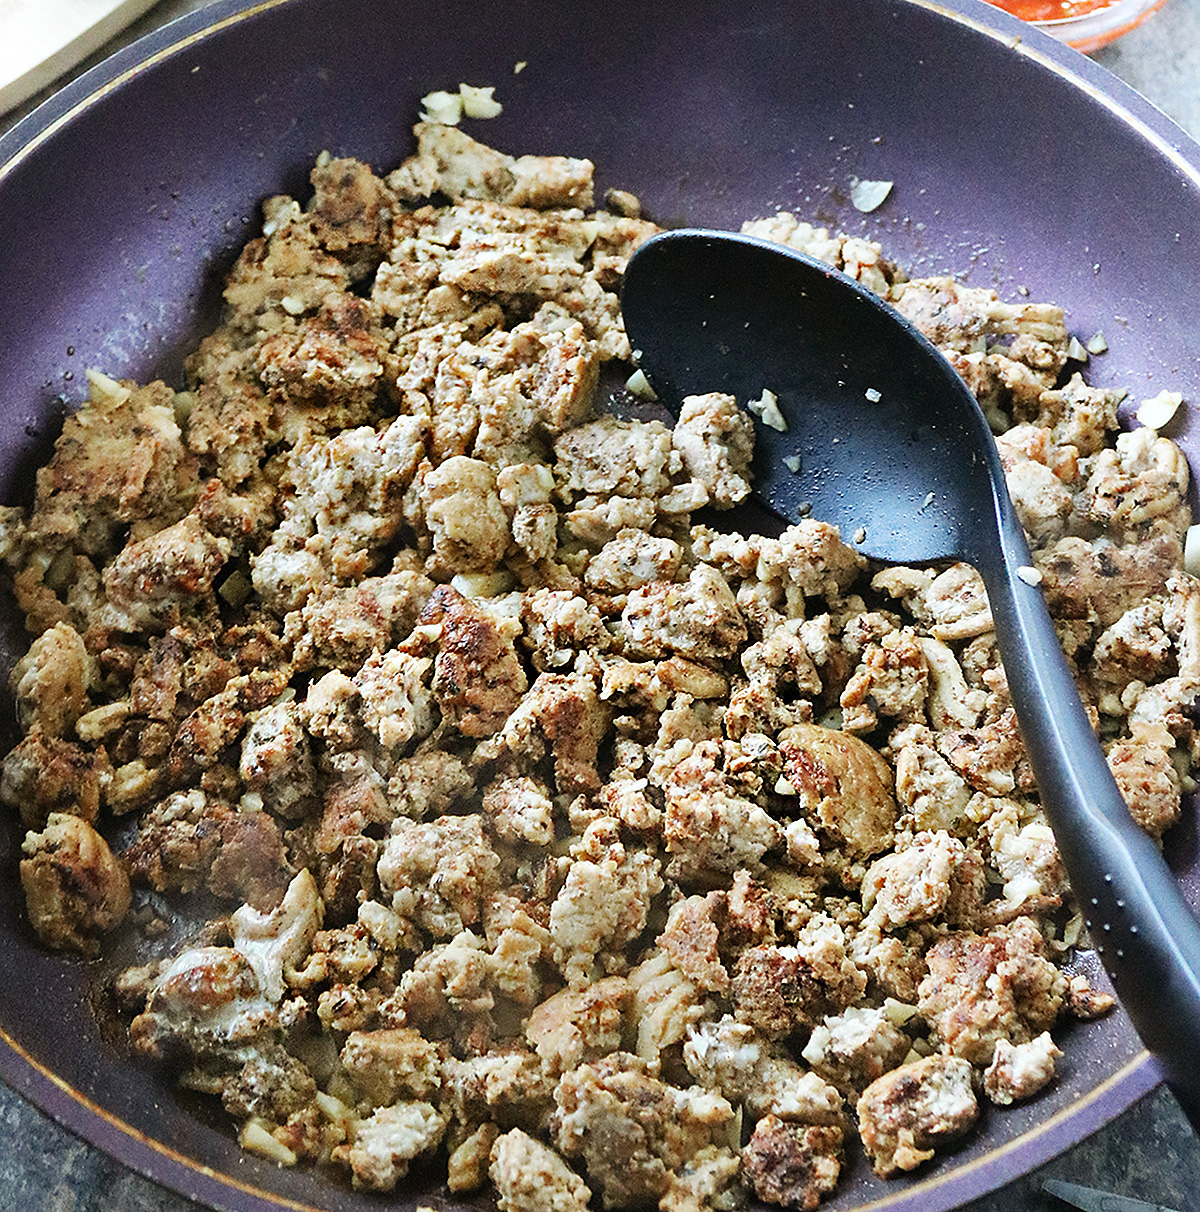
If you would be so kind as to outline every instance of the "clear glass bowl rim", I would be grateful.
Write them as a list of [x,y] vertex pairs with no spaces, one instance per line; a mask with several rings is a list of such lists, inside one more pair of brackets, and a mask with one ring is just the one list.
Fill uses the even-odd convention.
[[[1090,50],[1113,40],[1134,27],[1164,4],[1166,0],[1113,0],[1108,4],[1087,13],[1059,18],[1036,20],[1030,23],[1079,49]],[[1004,0],[994,0],[1002,5]]]

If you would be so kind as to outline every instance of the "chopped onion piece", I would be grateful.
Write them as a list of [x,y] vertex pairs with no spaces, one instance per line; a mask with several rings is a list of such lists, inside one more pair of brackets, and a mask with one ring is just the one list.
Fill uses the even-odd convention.
[[1043,573],[1037,568],[1028,565],[1024,565],[1017,568],[1016,573],[1019,578],[1027,584],[1034,586],[1040,584],[1043,579]]
[[1004,899],[1011,904],[1020,904],[1032,897],[1039,895],[1042,887],[1032,875],[1023,872],[1004,884],[1003,893]]
[[1164,390],[1154,397],[1144,400],[1136,411],[1137,420],[1146,427],[1159,430],[1169,423],[1184,400],[1181,393]]
[[500,596],[513,587],[513,576],[505,570],[492,573],[471,572],[455,574],[451,580],[451,586],[466,598],[490,598]]
[[1200,576],[1200,525],[1191,525],[1186,532],[1184,554],[1184,569],[1189,575]]
[[764,388],[761,398],[748,401],[746,406],[748,411],[759,418],[765,425],[780,432],[786,432],[788,424],[777,406],[777,397],[772,391]]
[[444,90],[436,90],[421,98],[421,120],[449,126],[457,125],[462,116],[463,104],[461,96],[457,93],[451,93]]
[[658,399],[643,371],[639,368],[634,371],[625,382],[625,389],[632,395],[636,397],[651,400]]
[[267,1122],[256,1116],[246,1121],[239,1135],[239,1144],[247,1151],[258,1155],[281,1166],[288,1167],[296,1165],[298,1158],[297,1154],[274,1137]]
[[901,1026],[912,1019],[918,1012],[918,1007],[887,996],[882,1007],[885,1016],[894,1026]]
[[88,367],[85,371],[89,386],[89,396],[94,403],[106,403],[116,407],[123,404],[131,397],[132,390],[101,371]]
[[893,181],[865,180],[854,178],[851,185],[851,202],[856,209],[864,213],[870,213],[879,207],[889,195],[893,187]]
[[1097,355],[1107,352],[1109,347],[1106,339],[1103,333],[1099,330],[1086,342],[1086,348],[1090,354]]
[[437,90],[425,95],[421,100],[422,109],[420,116],[422,120],[449,126],[457,125],[463,116],[478,119],[496,118],[502,111],[502,106],[494,97],[494,86],[472,86],[461,82],[457,92]]
[[494,86],[476,87],[463,83],[459,89],[463,110],[467,117],[478,119],[487,119],[497,117],[502,111],[502,106],[493,96]]

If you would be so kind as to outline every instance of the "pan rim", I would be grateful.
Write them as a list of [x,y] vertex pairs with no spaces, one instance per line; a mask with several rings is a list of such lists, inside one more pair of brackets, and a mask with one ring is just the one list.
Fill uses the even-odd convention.
[[[33,1057],[0,1025],[0,1079],[64,1127],[137,1172],[189,1198],[217,1207],[234,1194],[247,1212],[317,1212],[318,1205],[295,1201],[215,1170],[151,1138],[92,1101]],[[881,1200],[858,1206],[857,1211],[919,1212],[930,1208],[929,1198],[937,1191],[940,1208],[954,1191],[970,1199],[997,1188],[1056,1156],[1081,1138],[1071,1125],[1081,1116],[1090,1135],[1154,1089],[1161,1079],[1153,1058],[1143,1049],[1078,1101],[982,1157],[943,1173],[933,1174]],[[116,90],[201,41],[274,9],[305,5],[305,0],[217,0],[212,4],[177,19],[130,44],[74,80],[0,136],[0,185],[59,131]],[[1002,44],[1085,93],[1145,141],[1184,178],[1200,191],[1200,145],[1153,105],[1093,61],[981,0],[966,0],[952,8],[935,0],[890,0],[896,7],[925,9]],[[1012,1166],[1012,1153],[1022,1150],[1019,1166]]]

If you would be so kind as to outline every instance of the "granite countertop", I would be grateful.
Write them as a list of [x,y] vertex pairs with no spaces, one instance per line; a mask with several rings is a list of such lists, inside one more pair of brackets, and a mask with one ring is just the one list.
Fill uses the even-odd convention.
[[[961,1212],[1051,1212],[1064,1206],[1041,1191],[1043,1180],[1051,1176],[1130,1196],[1180,1212],[1200,1211],[1200,1141],[1169,1092],[1160,1087],[1098,1133],[1004,1190],[964,1208]],[[0,1188],[10,1207],[80,1212],[195,1212],[199,1206],[146,1180],[73,1136],[0,1084]],[[1142,93],[1194,137],[1200,138],[1200,0],[1171,0],[1146,24],[1093,58]],[[75,70],[82,70],[110,51],[165,22],[204,7],[207,0],[161,0],[149,12]],[[49,88],[0,118],[0,133],[51,92]]]

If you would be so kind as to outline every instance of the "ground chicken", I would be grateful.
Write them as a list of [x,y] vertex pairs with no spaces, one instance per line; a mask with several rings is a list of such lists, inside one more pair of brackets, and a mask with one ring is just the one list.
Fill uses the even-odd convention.
[[816,915],[798,934],[795,946],[763,945],[746,949],[738,959],[732,990],[737,1017],[771,1037],[785,1036],[803,1027],[811,1027],[827,1015],[837,1013],[856,1003],[866,989],[866,977],[846,952],[846,937],[838,924],[823,915]]
[[10,677],[10,683],[25,729],[36,729],[47,737],[60,737],[69,733],[88,706],[88,693],[98,676],[98,669],[81,636],[68,623],[58,623],[36,639],[24,657],[16,664]]
[[958,931],[935,943],[927,954],[929,974],[920,985],[920,1010],[947,1051],[982,1066],[990,1063],[999,1038],[1022,1044],[1055,1024],[1063,1007],[1067,980],[1046,956],[1043,937],[1031,919],[1020,918],[985,935]]
[[780,752],[784,761],[784,774],[807,818],[853,855],[872,855],[891,844],[897,808],[893,794],[894,774],[875,750],[854,736],[814,725],[798,724],[784,730],[779,736]]
[[555,1151],[519,1129],[513,1129],[498,1138],[492,1148],[489,1174],[497,1190],[497,1203],[502,1212],[580,1212],[589,1205],[590,1192],[586,1184]]
[[614,837],[613,822],[602,819],[585,832],[566,877],[550,908],[549,927],[559,965],[569,983],[576,987],[591,979],[597,955],[620,950],[643,931],[652,900],[663,887],[659,861],[649,853],[628,849]]
[[642,655],[657,657],[673,654],[696,660],[715,659],[729,656],[747,639],[746,627],[727,583],[711,566],[701,564],[694,567],[685,585],[658,581],[635,589],[629,594],[622,616],[623,639],[629,648]]
[[405,1101],[378,1109],[366,1119],[355,1123],[353,1141],[334,1150],[334,1158],[348,1163],[356,1187],[372,1191],[388,1192],[394,1190],[397,1184],[408,1172],[410,1164],[414,1159],[435,1149],[444,1135],[446,1122],[436,1108],[427,1102]]
[[721,750],[715,741],[703,741],[670,772],[664,787],[666,803],[663,833],[669,851],[675,856],[672,865],[684,878],[702,878],[705,872],[721,872],[730,877],[738,869],[759,870],[765,853],[779,846],[784,836],[779,823],[752,800],[732,789],[718,763]]
[[833,1191],[841,1171],[843,1131],[840,1127],[787,1123],[769,1115],[758,1121],[749,1140],[742,1150],[743,1181],[762,1202],[810,1210],[817,1208],[822,1198]]
[[671,440],[692,480],[703,484],[709,502],[720,507],[731,507],[750,493],[749,471],[753,448],[753,425],[747,414],[739,409],[733,397],[725,394],[712,394],[688,397],[682,402]]
[[932,1158],[937,1148],[963,1135],[975,1122],[980,1112],[973,1087],[973,1068],[961,1058],[938,1054],[900,1066],[871,1082],[857,1102],[860,1137],[877,1174],[884,1176],[913,1169]]
[[945,832],[917,834],[910,846],[875,861],[868,870],[862,885],[863,906],[871,918],[887,929],[942,917],[952,923],[970,921],[984,900],[985,886],[984,866],[979,854]]
[[[659,1206],[660,1212],[720,1212],[746,1198],[809,1209],[835,1189],[853,1125],[880,1176],[913,1170],[975,1123],[978,1088],[999,1109],[1054,1080],[1057,1019],[1101,1016],[1115,1000],[1064,967],[1072,958],[1069,886],[1022,747],[982,577],[969,565],[879,568],[819,517],[754,534],[713,520],[750,494],[754,422],[729,394],[689,396],[672,426],[651,402],[605,391],[630,376],[619,294],[627,258],[657,228],[625,190],[597,210],[589,160],[492,149],[429,114],[409,158],[386,174],[346,155],[321,154],[306,198],[274,196],[224,284],[224,316],[186,361],[184,389],[119,382],[94,370],[25,506],[0,507],[0,554],[31,641],[9,678],[21,734],[0,765],[0,794],[28,832],[19,866],[30,924],[48,946],[136,958],[113,984],[135,1050],[236,1119],[241,1146],[281,1165],[313,1165],[367,1191],[395,1191],[415,1163],[463,1194],[491,1186],[504,1212]],[[936,341],[986,411],[1060,638],[1096,718],[1113,774],[1141,825],[1167,845],[1199,752],[1200,592],[1182,568],[1190,473],[1176,444],[1147,428],[1118,432],[1119,389],[1089,387],[1073,370],[1062,311],[943,278],[910,281],[877,244],[778,213],[746,229],[820,256],[899,307]]]
[[569,1157],[581,1156],[606,1208],[625,1208],[660,1199],[670,1187],[671,1174],[679,1171],[704,1148],[723,1141],[734,1112],[728,1103],[718,1095],[670,1086],[651,1075],[645,1062],[620,1051],[599,1061],[581,1065],[560,1080],[554,1096],[558,1108],[556,1134],[558,1148]]
[[998,1040],[992,1061],[984,1072],[983,1087],[991,1102],[1004,1105],[1031,1097],[1052,1080],[1055,1074],[1055,1061],[1064,1054],[1054,1043],[1048,1031],[1024,1043],[1012,1043],[1005,1039]]
[[85,820],[69,814],[51,813],[42,832],[30,832],[23,843],[20,876],[31,922],[41,941],[54,948],[92,954],[99,950],[99,935],[119,925],[131,906],[129,877],[102,837]]

